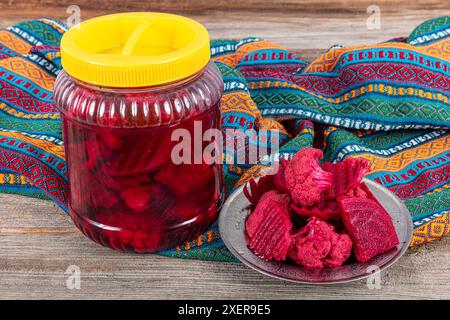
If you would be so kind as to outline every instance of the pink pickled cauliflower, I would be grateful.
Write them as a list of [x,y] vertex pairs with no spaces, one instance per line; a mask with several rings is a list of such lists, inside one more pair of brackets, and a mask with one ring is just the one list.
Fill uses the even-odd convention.
[[352,246],[352,242],[349,236],[344,233],[341,234],[337,233],[332,225],[316,217],[312,217],[306,226],[293,235],[293,241],[287,255],[297,264],[306,267],[313,268],[334,267],[342,265],[351,255]]
[[302,150],[295,155],[286,165],[284,171],[284,178],[286,183],[286,187],[291,197],[292,201],[302,206],[311,206],[321,201],[324,197],[324,193],[331,188],[332,180],[332,173],[324,171],[319,164],[318,159],[323,157],[322,151],[314,148],[308,148]]

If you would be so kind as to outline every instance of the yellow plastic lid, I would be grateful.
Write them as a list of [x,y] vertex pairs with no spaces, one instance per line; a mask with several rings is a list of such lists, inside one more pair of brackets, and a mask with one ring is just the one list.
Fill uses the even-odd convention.
[[108,15],[95,18],[85,21],[73,27],[64,34],[61,41],[61,56],[63,69],[70,75],[75,78],[91,84],[113,87],[142,87],[163,84],[186,78],[196,73],[206,66],[210,58],[209,36],[206,28],[194,20],[178,15],[159,13],[135,12]]

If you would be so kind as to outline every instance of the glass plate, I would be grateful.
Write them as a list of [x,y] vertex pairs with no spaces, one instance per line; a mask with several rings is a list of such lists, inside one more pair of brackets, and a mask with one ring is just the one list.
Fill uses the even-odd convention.
[[385,269],[393,264],[406,252],[412,237],[413,224],[408,210],[398,197],[384,187],[368,179],[362,180],[391,216],[400,242],[398,246],[382,254],[376,256],[366,263],[350,263],[340,267],[319,269],[306,268],[282,262],[267,261],[254,255],[247,247],[245,232],[245,221],[250,211],[250,204],[243,193],[243,186],[234,191],[224,204],[219,217],[219,231],[226,246],[244,264],[268,276],[288,281],[307,284],[328,284],[349,282],[367,278],[372,274]]

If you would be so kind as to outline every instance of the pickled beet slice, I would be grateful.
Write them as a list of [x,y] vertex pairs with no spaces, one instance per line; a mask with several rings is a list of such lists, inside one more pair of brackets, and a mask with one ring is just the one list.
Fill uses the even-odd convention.
[[291,197],[292,201],[302,206],[312,206],[321,201],[324,197],[325,192],[331,187],[332,181],[332,173],[324,171],[319,164],[318,159],[323,157],[323,154],[321,150],[312,148],[307,148],[299,151],[287,164],[284,171],[284,175],[287,189]]
[[128,211],[119,211],[111,212],[106,210],[102,210],[97,212],[96,217],[96,221],[107,226],[117,228],[123,229],[129,232],[141,231],[144,232],[160,232],[166,228],[166,224],[163,219],[159,219],[153,215],[146,212],[144,213],[131,213]]
[[285,173],[285,169],[289,161],[290,160],[284,159],[286,158],[281,158],[278,171],[274,176],[274,179],[273,177],[275,187],[282,193],[288,193],[288,190],[286,186]]
[[124,144],[124,140],[117,135],[114,135],[110,133],[109,134],[105,134],[102,136],[102,140],[104,144],[108,149],[113,150],[117,150],[121,148]]
[[131,176],[123,176],[111,177],[106,173],[101,166],[96,172],[99,182],[106,187],[114,191],[119,191],[144,185],[147,185],[152,182],[152,178],[150,174],[143,174]]
[[129,135],[120,142],[117,137],[110,135],[108,139],[103,142],[97,152],[103,152],[102,157],[104,159],[103,170],[112,177],[132,175],[145,174],[154,172],[170,163],[171,143],[169,134],[163,133],[159,138],[143,135]]
[[271,190],[266,192],[261,196],[261,197],[259,201],[265,201],[270,199],[276,202],[281,205],[288,210],[289,210],[290,206],[290,199],[288,195],[280,193],[278,190]]
[[325,220],[340,220],[340,215],[339,208],[336,201],[323,201],[311,207],[299,206],[296,204],[291,204],[291,209],[296,213],[301,216],[306,217],[316,217]]
[[123,190],[120,194],[129,208],[136,212],[140,212],[145,210],[149,207],[150,201],[150,195],[146,188],[139,187],[141,188],[131,188]]
[[344,225],[353,242],[354,252],[356,259],[360,262],[366,262],[377,255],[385,252],[397,246],[399,241],[391,218],[384,208],[376,201],[371,199],[344,196],[337,199]]
[[[365,183],[361,183],[360,187],[358,189],[360,190],[359,193],[365,195],[363,196],[358,196],[358,197],[371,199],[379,203],[375,196],[372,193]],[[380,205],[381,207],[381,204]]]
[[310,268],[322,268],[328,266],[337,266],[341,265],[347,260],[351,253],[351,246],[348,241],[350,238],[345,234],[341,234],[337,233],[332,225],[316,217],[311,217],[306,226],[292,236],[293,241],[288,253],[289,258],[299,265]]
[[327,190],[326,197],[328,199],[335,199],[339,196],[346,195],[353,189],[358,188],[364,175],[370,171],[369,161],[362,158],[347,158],[344,160],[337,163],[326,162],[322,167],[322,169],[332,174],[332,181],[331,188]]
[[[175,195],[181,195],[189,193],[193,194],[197,191],[204,193],[204,189],[209,187],[205,184],[214,183],[215,179],[215,172],[213,166],[208,164],[190,164],[172,165],[168,164],[160,169],[154,176],[155,180],[169,187]],[[197,182],[202,180],[203,184]]]
[[71,194],[71,203],[74,210],[78,212],[86,212],[92,215],[97,209],[101,208],[110,209],[120,202],[120,197],[112,191],[104,187],[97,179],[91,179],[87,171],[81,171],[70,180]]
[[152,184],[135,187],[131,187],[123,190],[120,194],[126,205],[135,212],[140,212],[148,210],[151,213],[157,214],[156,213],[164,212],[169,206],[173,204],[174,200],[173,196],[167,188],[160,184],[156,183],[152,183]]
[[[359,187],[352,189],[345,194],[347,196],[355,197],[360,198],[368,198],[369,196],[367,192],[362,187]],[[363,185],[362,183],[361,185]]]
[[289,217],[289,213],[283,206],[271,199],[259,202],[253,213],[247,218],[246,225],[246,230],[249,237],[248,247],[257,256],[270,260],[282,261],[285,260],[292,240],[290,234],[292,227],[292,223]]
[[145,252],[150,250],[154,251],[158,249],[162,235],[161,231],[167,227],[163,220],[144,214],[135,214],[131,215],[127,212],[115,211],[117,212],[101,212],[97,213],[96,218],[97,222],[109,227],[118,228],[118,230],[110,231],[107,229],[103,229],[105,234],[109,235],[111,242],[121,244],[116,247],[121,250],[131,248],[137,252]]
[[260,200],[261,196],[265,193],[269,191],[274,189],[273,175],[262,176],[257,182],[255,179],[251,179],[243,188],[243,192],[246,197],[253,206],[256,206]]

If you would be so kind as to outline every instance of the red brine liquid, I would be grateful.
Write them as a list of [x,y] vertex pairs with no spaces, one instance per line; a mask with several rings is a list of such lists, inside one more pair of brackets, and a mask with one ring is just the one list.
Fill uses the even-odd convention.
[[[217,163],[209,164],[203,160],[199,163],[175,164],[172,158],[172,149],[180,141],[170,141],[174,130],[183,129],[190,133],[192,161],[194,161],[194,139],[202,139],[194,134],[194,126],[201,127],[202,133],[209,129],[219,128],[219,101],[221,93],[221,79],[212,84],[206,81],[219,72],[214,65],[209,65],[203,76],[174,87],[126,92],[92,87],[76,81],[65,74],[58,76],[55,98],[62,113],[65,155],[67,160],[70,189],[69,211],[71,217],[80,230],[94,241],[117,250],[129,250],[137,252],[152,252],[172,248],[199,235],[216,219],[223,200],[223,186],[221,165]],[[211,142],[202,142],[203,149]]]

